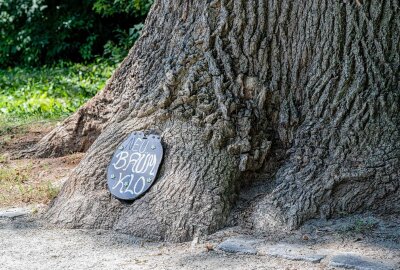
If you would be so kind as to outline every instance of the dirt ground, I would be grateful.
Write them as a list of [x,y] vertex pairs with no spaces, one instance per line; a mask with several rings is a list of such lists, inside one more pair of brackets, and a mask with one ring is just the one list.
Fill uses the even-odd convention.
[[[391,216],[379,216],[366,214],[325,221],[310,221],[297,231],[286,232],[282,231],[268,232],[262,235],[249,235],[249,232],[237,227],[224,229],[210,236],[192,242],[177,244],[171,243],[149,242],[143,239],[113,231],[96,230],[66,229],[50,227],[46,222],[40,219],[40,214],[53,197],[57,195],[57,191],[73,168],[77,165],[84,154],[80,153],[54,159],[13,159],[13,154],[36,142],[57,123],[32,125],[16,130],[11,130],[0,135],[0,173],[3,169],[3,175],[0,174],[0,212],[0,269],[179,269],[341,269],[332,264],[336,255],[358,256],[368,260],[371,264],[358,263],[340,266],[344,268],[359,269],[400,269],[400,217],[395,215]],[[248,254],[226,252],[219,248],[221,243],[228,239],[244,238],[249,239],[256,252]],[[292,256],[293,248],[301,253],[323,254],[323,260],[314,263],[300,256]],[[1,215],[13,206],[28,209],[27,214],[13,217]],[[273,255],[268,250],[283,245],[287,248],[282,254]],[[47,193],[40,189],[44,184],[51,187]],[[18,182],[13,182],[13,177],[18,178]]]
[[[385,264],[389,268],[351,268],[355,269],[400,269],[400,247],[398,227],[388,231],[389,226],[384,229],[378,229],[365,234],[339,234],[331,223],[317,231],[312,225],[301,230],[281,235],[258,238],[260,250],[266,245],[275,245],[279,243],[294,244],[305,250],[328,255],[319,263],[293,260],[259,253],[252,255],[229,253],[219,250],[217,245],[227,238],[240,235],[240,228],[228,228],[206,238],[197,243],[180,243],[182,244],[149,242],[142,239],[112,231],[50,228],[44,226],[34,218],[19,217],[15,218],[0,219],[0,261],[1,269],[150,269],[225,269],[229,270],[240,269],[340,269],[330,266],[331,258],[338,254],[350,254],[364,257],[376,262]],[[306,232],[309,239],[303,238]],[[392,221],[385,224],[396,224]]]
[[61,186],[73,168],[78,164],[84,153],[76,153],[71,155],[58,158],[34,159],[15,159],[19,152],[29,147],[38,141],[58,123],[53,121],[51,122],[42,122],[8,128],[7,130],[2,129],[2,134],[0,131],[0,207],[15,206],[20,206],[36,204],[48,204],[57,194]]

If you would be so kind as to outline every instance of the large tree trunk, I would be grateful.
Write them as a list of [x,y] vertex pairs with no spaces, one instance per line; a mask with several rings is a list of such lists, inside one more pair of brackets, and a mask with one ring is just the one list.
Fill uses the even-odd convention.
[[[70,151],[86,150],[93,141],[86,155],[46,214],[50,221],[71,227],[112,228],[154,239],[180,241],[211,232],[227,224],[233,205],[238,202],[233,219],[236,224],[246,224],[259,231],[278,226],[294,228],[313,217],[331,217],[339,214],[368,210],[378,210],[382,212],[400,211],[400,115],[399,111],[400,95],[400,8],[397,0],[356,1],[322,1],[224,0],[204,1],[182,0],[157,0],[154,4],[141,37],[103,90],[78,112],[39,143],[33,150],[39,156],[63,154]],[[106,187],[106,168],[116,147],[127,135],[136,130],[154,130],[162,136],[165,153],[158,180],[144,196],[129,205],[111,197]],[[246,195],[237,200],[242,189]]]

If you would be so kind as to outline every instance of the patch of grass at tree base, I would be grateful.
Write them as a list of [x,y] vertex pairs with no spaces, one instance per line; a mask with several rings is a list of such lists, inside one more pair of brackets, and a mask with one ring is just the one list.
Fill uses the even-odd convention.
[[[48,172],[56,170],[55,164],[52,168],[29,166],[30,160],[15,161],[10,159],[8,151],[14,151],[20,149],[16,146],[24,147],[39,139],[50,129],[74,112],[89,99],[104,87],[107,79],[111,77],[116,65],[105,60],[100,60],[95,63],[89,64],[76,64],[61,62],[53,66],[45,66],[37,68],[23,67],[18,67],[0,70],[0,207],[11,206],[22,204],[47,203],[58,195],[59,188],[51,183],[57,180],[57,176]],[[41,177],[41,173],[48,174],[47,178]]]
[[[62,121],[68,116],[67,114],[63,115],[45,116],[47,117],[41,116],[23,116],[1,115],[0,113],[0,136],[3,136],[2,141],[0,141],[0,146],[2,143],[6,143],[7,138],[14,135],[28,132],[30,127],[34,125],[54,125],[58,122]],[[4,137],[4,135],[8,135],[8,137]]]
[[8,206],[20,204],[33,203],[47,203],[56,197],[59,191],[59,188],[54,186],[50,181],[38,182],[31,181],[30,176],[31,172],[31,168],[28,166],[24,168],[14,168],[6,164],[0,164],[0,206]]

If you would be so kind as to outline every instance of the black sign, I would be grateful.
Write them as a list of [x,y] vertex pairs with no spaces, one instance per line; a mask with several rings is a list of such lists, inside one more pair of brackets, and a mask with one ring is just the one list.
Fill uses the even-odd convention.
[[160,136],[156,135],[146,135],[142,132],[133,132],[117,149],[113,156],[107,171],[107,181],[110,192],[117,198],[125,200],[132,200],[137,198],[148,190],[155,180],[159,166],[160,166],[163,154]]

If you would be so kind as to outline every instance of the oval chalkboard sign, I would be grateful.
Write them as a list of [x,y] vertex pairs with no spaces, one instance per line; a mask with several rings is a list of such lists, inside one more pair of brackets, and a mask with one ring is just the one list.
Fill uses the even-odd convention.
[[113,156],[107,171],[107,182],[110,192],[116,197],[123,200],[134,200],[148,190],[154,181],[163,156],[163,150],[160,136],[156,135],[146,135],[142,132],[133,132],[117,149]]

